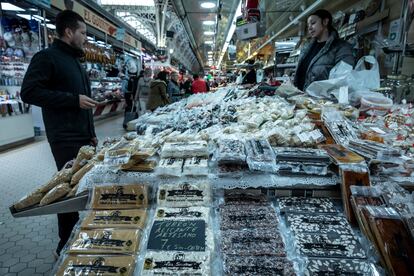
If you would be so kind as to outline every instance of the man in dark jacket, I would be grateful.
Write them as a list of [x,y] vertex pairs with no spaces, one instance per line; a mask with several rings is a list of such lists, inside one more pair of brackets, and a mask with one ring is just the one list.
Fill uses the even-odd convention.
[[[98,103],[90,98],[91,94],[90,83],[86,73],[78,59],[83,56],[83,49],[86,38],[86,24],[82,17],[73,11],[65,10],[56,16],[56,30],[59,38],[54,41],[51,47],[36,54],[32,59],[22,84],[21,97],[23,101],[41,107],[48,141],[58,169],[62,169],[66,162],[75,158],[80,148],[84,145],[92,145],[96,146],[98,142],[95,133],[92,110]],[[58,214],[58,224],[60,241],[56,250],[57,255],[59,255],[80,215],[76,212]]]

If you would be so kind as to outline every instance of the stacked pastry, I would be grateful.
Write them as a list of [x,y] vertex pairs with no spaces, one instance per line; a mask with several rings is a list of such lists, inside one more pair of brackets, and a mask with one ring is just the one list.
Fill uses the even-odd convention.
[[224,176],[229,175],[234,176],[235,173],[241,173],[248,170],[246,159],[247,158],[244,144],[241,140],[229,139],[221,139],[218,143],[214,158],[217,162],[218,166],[218,172],[220,176]]
[[179,177],[183,175],[190,176],[203,176],[208,175],[208,159],[209,155],[207,142],[203,141],[193,141],[191,142],[175,142],[173,143],[169,142],[165,143],[161,150],[161,159],[157,171],[158,175],[174,176]]
[[56,275],[133,275],[142,237],[142,231],[146,225],[148,201],[148,190],[147,186],[139,184],[129,184],[120,186],[112,185],[95,187],[91,193],[90,206],[91,210],[77,228],[75,228],[71,238],[64,249],[65,254],[62,255],[58,263],[56,271]]
[[388,183],[385,185],[370,187],[365,187],[351,186],[352,195],[351,200],[360,228],[366,236],[372,243],[381,259],[381,263],[387,270],[390,275],[411,275],[413,270],[412,266],[414,258],[414,248],[412,216],[414,204],[412,201],[412,196],[405,190],[394,183]]
[[294,235],[294,241],[297,252],[302,256],[307,257],[308,261],[305,271],[305,275],[329,275],[333,274],[344,275],[371,275],[373,267],[366,259],[366,254],[352,230],[346,218],[340,215],[337,211],[334,204],[330,199],[324,198],[311,198],[289,197],[289,198],[279,198],[279,207],[282,214],[284,214],[288,226]]
[[211,254],[214,248],[214,241],[211,228],[210,213],[210,208],[205,206],[210,206],[212,198],[211,197],[210,185],[203,183],[196,184],[184,183],[176,185],[169,184],[161,185],[157,194],[158,208],[156,209],[154,221],[150,232],[146,251],[144,259],[143,269],[140,275],[211,275]]
[[42,206],[50,204],[60,199],[64,198],[73,197],[77,191],[79,182],[85,174],[91,170],[99,161],[95,158],[95,148],[90,146],[84,146],[79,151],[76,159],[66,164],[63,169],[56,173],[54,175],[50,181],[24,197],[16,203],[13,206],[16,211],[19,211],[29,207],[32,207],[36,205]]
[[225,196],[225,203],[220,206],[221,232],[221,250],[223,254],[224,262],[224,271],[225,275],[297,275],[293,269],[293,264],[287,259],[286,254],[285,246],[278,228],[278,221],[275,211],[264,195],[248,194],[229,194]]

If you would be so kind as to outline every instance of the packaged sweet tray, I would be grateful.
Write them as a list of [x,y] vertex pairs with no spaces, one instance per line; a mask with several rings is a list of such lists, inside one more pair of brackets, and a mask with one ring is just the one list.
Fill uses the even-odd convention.
[[373,264],[363,260],[353,259],[316,259],[310,258],[306,266],[304,274],[307,276],[333,275],[342,275],[365,276],[372,276],[379,275],[376,268]]
[[345,217],[337,215],[331,215],[327,214],[321,215],[307,214],[303,214],[287,213],[286,216],[287,223],[291,230],[297,233],[310,233],[346,235],[352,235],[352,229],[349,224]]
[[251,255],[276,255],[281,257],[286,256],[285,246],[281,236],[276,229],[270,228],[264,228],[260,229],[253,229],[231,230],[221,231],[221,249],[224,254],[237,255],[242,255],[246,256]]
[[297,197],[283,197],[278,199],[279,208],[282,213],[288,212],[297,213],[336,213],[338,212],[333,203],[330,199],[326,198],[319,198]]
[[59,261],[58,268],[55,275],[60,276],[86,275],[93,276],[99,275],[112,276],[117,276],[121,275],[126,276],[132,276],[135,268],[136,262],[136,256],[111,256],[89,255],[64,255]]
[[255,275],[257,276],[261,275],[266,276],[295,276],[297,275],[293,267],[293,263],[286,258],[268,255],[260,256],[246,256],[224,255],[224,275],[236,275],[251,276]]
[[269,172],[276,172],[276,162],[275,155],[268,141],[263,139],[259,140],[251,139],[253,140],[247,140],[245,144],[247,155],[247,162],[250,169],[253,170]]
[[193,158],[188,158],[184,160],[183,169],[183,175],[190,176],[207,176],[209,172],[208,162],[208,158],[198,157],[191,157]]
[[273,228],[277,227],[278,221],[273,208],[269,207],[242,205],[232,205],[226,206],[227,205],[220,207],[221,223],[221,230],[232,229],[255,228]]
[[132,210],[115,210],[109,211],[105,210],[97,211],[91,211],[83,220],[81,224],[81,228],[84,229],[110,228],[135,228],[144,229],[146,222],[147,214],[147,210],[143,209],[134,209]]
[[243,192],[239,192],[225,191],[224,197],[224,201],[226,205],[269,205],[270,203],[266,195],[259,193],[261,194]]
[[215,157],[219,165],[224,164],[246,164],[246,156],[245,147],[243,142],[239,140],[224,139],[219,142],[218,148]]
[[185,183],[175,184],[164,184],[160,185],[158,191],[157,200],[158,206],[175,207],[205,206],[209,206],[212,201],[211,188],[210,184],[206,182],[202,182],[193,184],[186,182]]
[[317,163],[321,163],[329,165],[331,162],[330,158],[326,151],[319,149],[296,148],[280,147],[273,147],[276,157],[276,161],[297,162],[301,163],[306,162]]
[[300,253],[309,257],[343,258],[360,259],[366,258],[366,255],[360,244],[356,238],[352,235],[338,235],[316,234],[310,234],[296,233],[295,236],[295,241],[298,249]]
[[182,174],[182,168],[184,161],[184,159],[180,158],[164,158],[166,159],[161,159],[157,168],[156,169],[156,174],[158,175],[169,176],[173,176],[180,177]]
[[140,275],[169,275],[173,276],[180,275],[210,275],[211,269],[211,262],[209,253],[194,252],[171,252],[165,251],[161,252],[147,251],[144,258],[143,270],[142,270]]
[[192,141],[190,142],[178,142],[170,143],[168,142],[164,144],[161,150],[161,157],[164,158],[173,157],[178,158],[193,157],[197,156],[198,157],[208,157],[209,155],[207,141]]

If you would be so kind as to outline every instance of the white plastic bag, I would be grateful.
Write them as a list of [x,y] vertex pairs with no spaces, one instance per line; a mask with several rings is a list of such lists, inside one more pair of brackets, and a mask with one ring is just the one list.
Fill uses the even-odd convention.
[[[329,79],[327,80],[313,82],[307,87],[306,92],[310,95],[319,98],[330,98],[331,94],[338,96],[340,87],[345,86],[349,87],[349,97],[354,99],[353,94],[357,92],[366,91],[380,87],[380,81],[379,66],[375,57],[371,56],[363,56],[358,62],[353,71],[352,66],[342,61],[333,67],[330,72]],[[371,64],[371,68],[367,69],[365,65],[367,63]],[[360,99],[360,95],[356,98]]]

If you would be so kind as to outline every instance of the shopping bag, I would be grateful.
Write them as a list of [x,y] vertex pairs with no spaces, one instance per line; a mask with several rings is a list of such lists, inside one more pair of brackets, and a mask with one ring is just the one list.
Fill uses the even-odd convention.
[[[339,88],[344,86],[348,87],[350,100],[355,103],[360,100],[361,96],[373,89],[380,88],[380,81],[379,66],[375,57],[371,56],[363,56],[358,62],[353,71],[352,66],[342,61],[340,62],[331,69],[328,80],[318,81],[311,83],[305,91],[310,95],[319,98],[330,98],[332,95],[338,98],[339,92]],[[370,68],[365,67],[367,63],[370,64]]]

